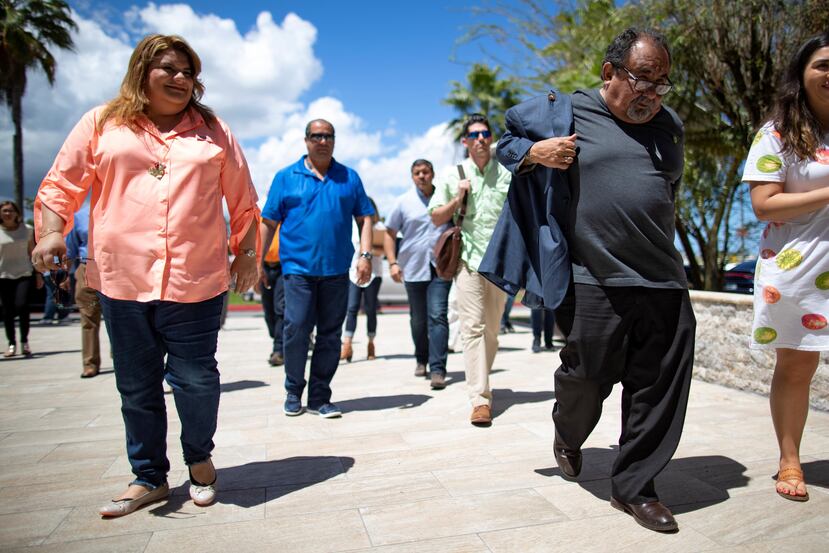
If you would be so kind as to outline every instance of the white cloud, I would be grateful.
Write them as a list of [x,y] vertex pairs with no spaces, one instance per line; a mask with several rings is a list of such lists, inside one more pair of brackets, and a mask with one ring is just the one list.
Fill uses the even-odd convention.
[[[410,186],[409,166],[419,156],[432,160],[438,170],[458,157],[444,125],[435,125],[422,135],[399,137],[392,118],[386,128],[370,129],[364,120],[333,97],[321,97],[304,104],[299,99],[323,74],[323,65],[313,52],[318,30],[310,23],[291,13],[278,24],[267,11],[259,14],[252,29],[242,34],[233,20],[195,13],[190,6],[182,4],[157,6],[151,2],[142,8],[133,8],[123,16],[122,25],[137,34],[131,40],[119,26],[74,15],[79,30],[74,34],[75,52],[54,50],[58,68],[54,87],[50,87],[42,74],[31,70],[24,105],[24,141],[28,196],[32,195],[69,131],[85,111],[112,98],[117,92],[137,36],[152,32],[185,36],[201,57],[203,66],[202,77],[206,87],[204,102],[229,124],[245,150],[257,190],[263,201],[275,171],[293,162],[306,151],[303,142],[305,124],[313,118],[325,118],[334,124],[337,134],[335,158],[359,171],[368,192],[380,205],[381,213],[387,213],[393,198]],[[4,109],[0,119],[0,195],[11,195],[11,121]]]
[[413,185],[410,171],[412,162],[420,158],[429,160],[433,165],[438,175],[458,160],[461,153],[446,126],[443,122],[428,129],[424,135],[406,137],[402,148],[392,156],[375,159],[365,158],[360,160],[355,167],[363,180],[367,192],[376,202],[381,215],[386,216],[393,207],[394,199]]
[[316,27],[292,13],[287,14],[280,25],[275,23],[269,12],[260,12],[253,28],[245,34],[240,33],[234,21],[210,14],[197,15],[190,6],[182,4],[157,6],[152,3],[142,9],[135,9],[134,16],[144,25],[140,27],[141,33],[156,32],[164,34],[178,34],[186,38],[200,56],[203,66],[202,78],[206,87],[204,101],[232,126],[234,132],[241,140],[271,135],[282,132],[291,113],[301,108],[297,100],[323,73],[322,63],[315,57],[313,49],[317,34]]

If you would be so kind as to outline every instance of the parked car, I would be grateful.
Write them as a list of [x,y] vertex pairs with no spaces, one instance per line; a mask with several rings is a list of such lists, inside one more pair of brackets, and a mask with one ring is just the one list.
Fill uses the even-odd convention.
[[753,294],[754,290],[754,277],[757,259],[740,263],[724,273],[724,277],[725,281],[723,291],[728,292],[748,294]]

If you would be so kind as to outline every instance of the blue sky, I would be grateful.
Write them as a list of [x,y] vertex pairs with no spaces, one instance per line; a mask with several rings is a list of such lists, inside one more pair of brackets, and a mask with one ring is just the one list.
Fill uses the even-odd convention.
[[[440,101],[449,93],[451,80],[463,81],[471,63],[486,60],[480,44],[456,46],[466,27],[479,21],[468,9],[482,4],[473,0],[394,3],[371,0],[352,2],[217,1],[155,2],[120,0],[70,0],[79,28],[75,53],[57,52],[58,76],[54,89],[49,87],[42,76],[31,72],[24,107],[24,129],[27,196],[33,195],[67,133],[84,112],[115,95],[132,48],[139,38],[149,32],[183,35],[202,57],[206,90],[204,101],[228,122],[243,145],[259,195],[265,196],[274,172],[297,158],[304,150],[300,131],[308,119],[323,115],[337,125],[338,141],[335,157],[359,170],[369,193],[375,197],[383,214],[394,197],[411,185],[407,167],[417,157],[432,159],[438,169],[451,166],[460,152],[445,130],[445,124],[455,114]],[[0,114],[0,196],[11,196],[11,126],[6,112]]]
[[[336,96],[374,127],[385,128],[393,121],[401,129],[423,132],[434,122],[452,118],[452,110],[439,101],[449,93],[451,80],[464,80],[469,63],[484,60],[479,47],[475,44],[456,48],[456,41],[463,34],[465,26],[480,20],[470,13],[469,6],[480,6],[481,2],[467,1],[426,0],[410,3],[397,3],[379,0],[298,2],[248,0],[242,1],[183,1],[200,14],[213,14],[233,20],[243,33],[255,26],[256,16],[263,11],[269,11],[278,22],[291,12],[313,24],[319,33],[313,50],[324,65],[323,76],[300,98],[306,102],[323,95]],[[113,20],[133,6],[146,3],[120,0],[115,1],[85,0],[69,2],[81,14],[88,15],[105,10]],[[452,53],[457,54],[458,61],[449,61]],[[165,1],[155,4],[173,4]]]

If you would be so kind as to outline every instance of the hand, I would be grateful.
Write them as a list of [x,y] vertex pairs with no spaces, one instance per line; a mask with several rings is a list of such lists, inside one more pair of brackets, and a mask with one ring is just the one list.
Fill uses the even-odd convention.
[[526,155],[527,162],[540,164],[546,167],[564,170],[568,169],[575,159],[576,155],[575,142],[578,135],[574,134],[568,137],[556,137],[547,139],[534,143]]
[[35,272],[35,280],[36,288],[39,289],[43,288],[44,284],[44,280],[43,275],[39,272]]
[[265,289],[270,289],[271,287],[269,282],[267,273],[265,271],[261,271],[259,279],[254,290],[261,294],[261,291]]
[[60,269],[65,262],[66,252],[66,245],[63,236],[57,232],[51,232],[40,239],[32,252],[32,263],[36,271],[41,272]]
[[250,257],[246,255],[237,255],[232,262],[230,270],[231,276],[231,282],[235,278],[236,284],[233,291],[237,293],[243,293],[252,287],[256,282],[260,280],[259,266],[255,257]]
[[65,291],[69,291],[70,289],[70,280],[69,278],[65,278],[58,286],[63,290]]
[[367,258],[361,257],[358,261],[356,268],[357,276],[357,284],[362,285],[368,282],[371,276],[371,263]]
[[390,266],[389,272],[391,277],[394,282],[401,283],[403,282],[403,273],[398,263]]

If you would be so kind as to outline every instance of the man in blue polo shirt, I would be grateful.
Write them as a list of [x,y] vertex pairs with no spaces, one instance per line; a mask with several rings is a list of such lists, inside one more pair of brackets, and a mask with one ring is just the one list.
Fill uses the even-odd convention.
[[277,223],[281,223],[279,253],[284,279],[285,312],[284,316],[285,400],[284,413],[290,417],[303,413],[301,398],[306,382],[304,377],[310,331],[316,326],[316,338],[311,361],[306,410],[326,418],[340,417],[342,412],[331,402],[330,384],[338,366],[343,322],[346,314],[348,291],[348,272],[354,252],[351,240],[353,220],[361,227],[360,256],[357,267],[357,283],[362,284],[369,280],[371,272],[371,252],[372,230],[369,217],[374,211],[356,172],[333,159],[335,132],[332,123],[317,118],[306,125],[305,142],[308,153],[295,163],[279,171],[274,177],[262,215],[267,231],[263,237],[263,247],[266,252],[273,238]]

